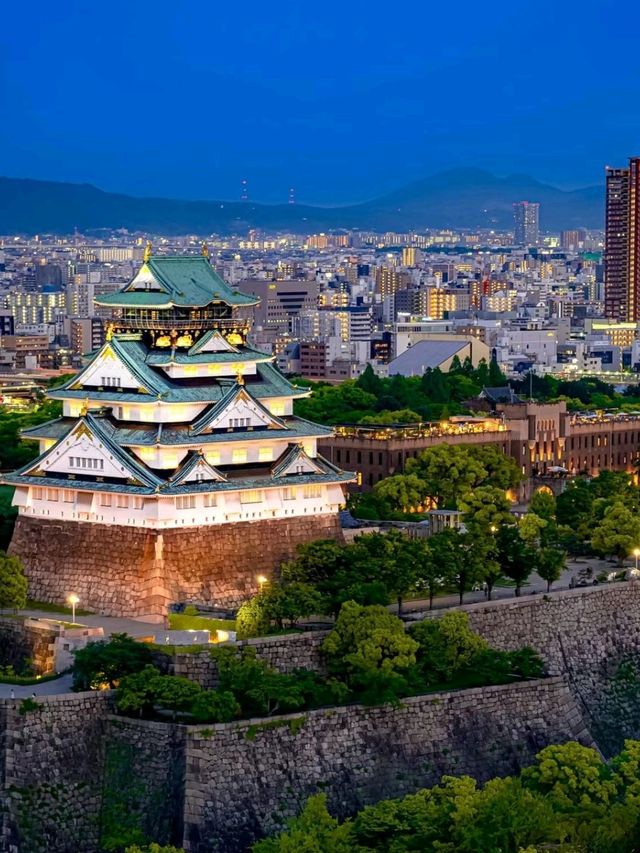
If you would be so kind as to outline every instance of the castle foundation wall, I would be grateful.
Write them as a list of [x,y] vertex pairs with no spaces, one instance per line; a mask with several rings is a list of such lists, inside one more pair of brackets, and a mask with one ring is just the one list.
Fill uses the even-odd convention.
[[210,526],[173,528],[158,531],[136,527],[18,517],[9,553],[22,559],[29,582],[29,596],[35,600],[62,603],[72,591],[79,595],[83,607],[105,615],[132,617],[162,617],[170,603],[177,601],[196,601],[224,607],[236,607],[258,590],[257,575],[271,577],[277,574],[281,562],[292,558],[298,545],[319,538],[343,539],[338,515],[321,515]]

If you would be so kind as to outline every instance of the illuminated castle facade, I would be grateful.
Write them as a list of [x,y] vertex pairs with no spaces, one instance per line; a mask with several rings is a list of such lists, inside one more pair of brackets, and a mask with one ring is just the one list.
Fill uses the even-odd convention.
[[153,257],[148,250],[142,268],[121,292],[100,297],[99,304],[118,310],[106,342],[77,376],[48,395],[63,402],[61,418],[25,431],[24,437],[40,441],[40,457],[3,480],[15,487],[14,503],[20,510],[10,551],[24,560],[33,598],[56,602],[75,592],[87,608],[116,615],[161,616],[170,602],[190,600],[233,607],[255,591],[259,575],[269,576],[300,542],[323,537],[339,538],[338,511],[344,500],[344,486],[354,478],[317,455],[317,441],[332,431],[293,415],[293,401],[310,393],[288,382],[274,367],[272,356],[253,349],[247,342],[249,323],[237,316],[239,309],[255,304],[255,299],[230,288],[212,269],[205,251],[204,257]]

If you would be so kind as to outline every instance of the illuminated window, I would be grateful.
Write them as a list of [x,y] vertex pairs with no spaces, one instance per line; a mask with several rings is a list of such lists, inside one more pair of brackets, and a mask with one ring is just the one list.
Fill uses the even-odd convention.
[[296,489],[293,487],[287,487],[282,490],[282,498],[287,501],[291,500],[295,500],[296,496]]
[[235,449],[232,453],[232,464],[242,464],[247,462],[247,451],[243,449]]
[[59,498],[58,489],[47,489],[46,496],[47,501],[58,501]]
[[209,463],[213,465],[220,464],[221,459],[219,451],[215,451],[206,454],[206,458]]
[[217,494],[204,494],[204,507],[213,507],[217,506]]
[[133,499],[133,508],[137,510],[140,510],[144,508],[144,500],[142,497],[136,496]]
[[112,507],[112,494],[100,494],[100,505],[106,507]]
[[258,457],[260,462],[265,462],[273,460],[273,448],[259,448]]
[[116,505],[119,508],[129,508],[129,498],[127,495],[123,495],[117,494]]
[[305,499],[318,498],[322,496],[322,485],[308,485],[303,488],[303,495]]
[[34,488],[33,491],[33,498],[36,500],[42,500],[43,498],[43,489],[41,488]]
[[249,490],[251,491],[240,492],[240,501],[242,504],[261,503],[263,499],[261,490]]
[[63,498],[64,502],[71,503],[73,503],[75,499],[75,492],[65,490],[63,493]]

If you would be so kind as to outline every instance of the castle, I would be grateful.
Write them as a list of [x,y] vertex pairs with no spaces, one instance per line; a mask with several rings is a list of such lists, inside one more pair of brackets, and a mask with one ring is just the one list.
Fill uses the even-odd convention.
[[119,314],[107,331],[107,340],[80,373],[48,395],[63,402],[62,417],[24,431],[23,437],[40,441],[40,457],[2,480],[15,486],[14,503],[19,510],[10,552],[22,558],[34,600],[62,601],[73,592],[87,608],[109,615],[161,618],[171,602],[189,600],[234,607],[255,592],[300,543],[317,538],[341,538],[337,512],[343,502],[345,485],[355,478],[317,455],[317,442],[332,431],[293,415],[293,401],[310,393],[286,380],[273,365],[273,357],[248,345],[249,321],[240,316],[241,309],[257,304],[254,298],[232,289],[213,271],[205,245],[202,257],[155,257],[148,246],[141,269],[121,291],[95,300]]

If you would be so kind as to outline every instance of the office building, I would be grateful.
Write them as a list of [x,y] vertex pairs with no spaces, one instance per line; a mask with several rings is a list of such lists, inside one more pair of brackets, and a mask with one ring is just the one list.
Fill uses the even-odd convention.
[[538,244],[539,240],[539,203],[526,201],[521,201],[514,204],[514,224],[515,226],[514,241],[516,245],[525,246],[534,246]]

